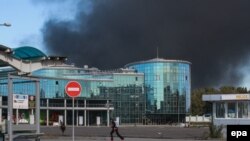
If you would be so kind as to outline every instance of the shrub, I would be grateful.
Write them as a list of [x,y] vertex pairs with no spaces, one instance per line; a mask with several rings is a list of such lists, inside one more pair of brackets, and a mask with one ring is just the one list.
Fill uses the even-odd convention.
[[210,130],[209,137],[212,138],[221,138],[222,136],[223,125],[218,126],[211,124],[209,126],[209,132]]

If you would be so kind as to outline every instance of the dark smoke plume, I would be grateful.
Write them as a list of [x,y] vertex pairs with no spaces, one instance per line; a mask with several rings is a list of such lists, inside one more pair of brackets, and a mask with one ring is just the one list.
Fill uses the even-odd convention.
[[155,58],[157,47],[159,48],[159,55],[161,58],[186,60],[192,62],[192,88],[196,87],[227,85],[236,85],[241,81],[243,76],[238,71],[242,64],[246,63],[248,58],[250,41],[250,7],[250,1],[212,0],[96,0],[92,2],[91,12],[87,13],[82,8],[84,3],[79,1],[77,13],[74,20],[70,21],[62,21],[53,19],[49,19],[45,24],[43,30],[43,37],[45,45],[51,54],[68,56],[68,58],[78,66],[82,66],[85,64],[102,69],[109,69],[122,67],[126,64],[131,62]]

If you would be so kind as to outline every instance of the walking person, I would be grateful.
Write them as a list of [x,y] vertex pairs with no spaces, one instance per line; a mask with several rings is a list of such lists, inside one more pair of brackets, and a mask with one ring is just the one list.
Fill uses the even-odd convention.
[[119,134],[118,128],[114,120],[112,118],[110,119],[111,123],[111,127],[112,129],[110,133],[111,139],[111,141],[113,141],[113,133],[116,132],[117,136],[122,140],[124,140],[124,137]]

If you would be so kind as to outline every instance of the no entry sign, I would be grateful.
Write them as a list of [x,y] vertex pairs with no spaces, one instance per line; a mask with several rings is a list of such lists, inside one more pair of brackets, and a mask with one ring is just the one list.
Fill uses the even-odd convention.
[[74,124],[75,124],[74,117],[74,98],[79,96],[81,92],[82,89],[81,84],[76,81],[70,81],[70,83],[69,81],[65,87],[65,90],[68,96],[71,97],[72,97],[72,104],[73,102],[72,107],[72,116],[73,122],[72,127],[73,125],[72,129],[73,127],[72,134],[72,140],[75,141],[74,138],[75,138],[74,135],[75,137]]
[[65,87],[65,90],[68,96],[74,98],[74,97],[78,97],[80,94],[82,89],[81,84],[76,81],[70,81],[70,83],[69,81]]

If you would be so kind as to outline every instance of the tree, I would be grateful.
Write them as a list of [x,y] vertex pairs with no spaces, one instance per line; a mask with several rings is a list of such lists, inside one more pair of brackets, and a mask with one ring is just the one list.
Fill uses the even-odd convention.
[[200,115],[202,113],[202,109],[203,105],[201,99],[202,94],[204,91],[204,89],[196,89],[192,92],[191,99],[191,114],[194,115]]
[[223,86],[221,87],[220,88],[220,93],[225,94],[230,94],[237,93],[237,89],[235,87],[229,86]]
[[246,87],[239,87],[227,86],[223,86],[218,89],[212,88],[203,88],[195,89],[192,91],[191,98],[191,114],[194,115],[202,115],[206,113],[211,113],[212,111],[212,104],[209,102],[202,101],[202,95],[207,94],[231,94],[244,93],[248,93],[248,91]]
[[236,93],[248,93],[247,88],[245,87],[237,87],[236,91],[238,92]]
[[210,103],[203,101],[202,100],[202,95],[205,94],[215,94],[219,93],[218,90],[217,90],[213,88],[198,88],[200,89],[196,89],[192,91],[191,100],[191,114],[194,115],[203,115],[205,113],[211,113],[211,103]]

